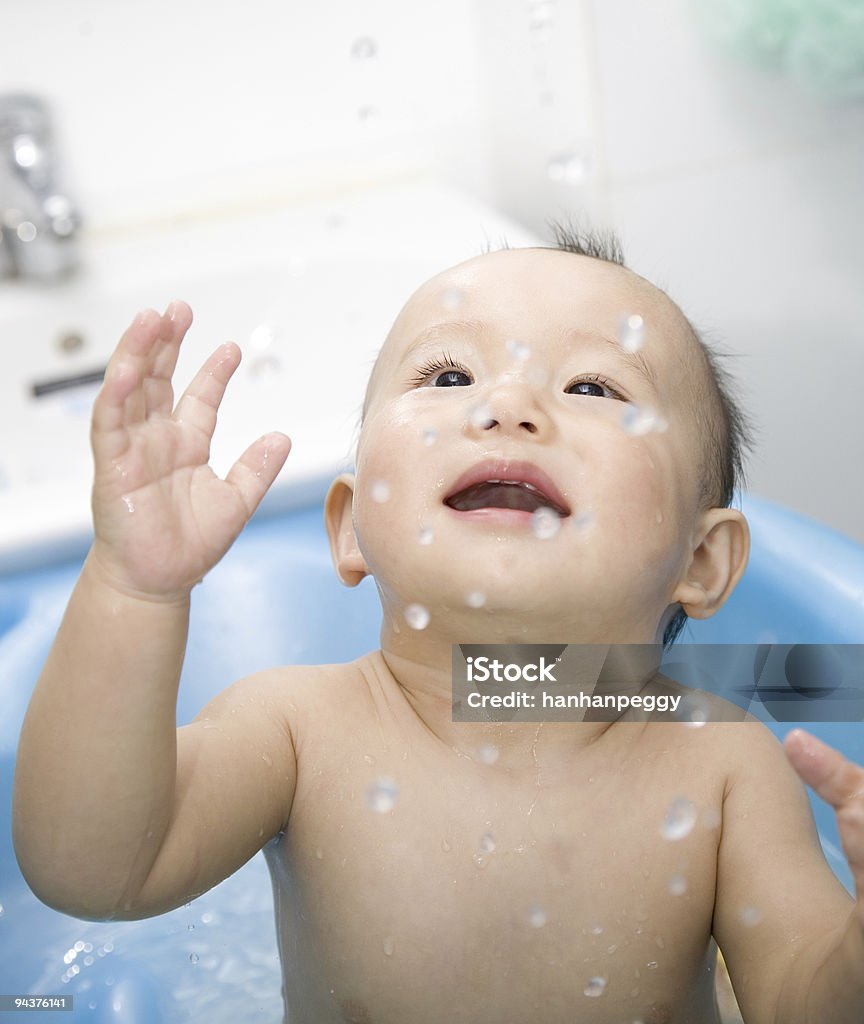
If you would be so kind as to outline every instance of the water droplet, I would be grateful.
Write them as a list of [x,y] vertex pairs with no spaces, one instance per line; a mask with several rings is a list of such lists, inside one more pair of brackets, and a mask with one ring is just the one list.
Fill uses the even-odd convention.
[[684,894],[687,889],[687,881],[684,876],[676,874],[670,877],[667,883],[668,890],[672,895],[679,896]]
[[691,832],[696,822],[697,814],[694,804],[686,798],[680,797],[674,800],[668,809],[661,828],[661,834],[666,840],[677,841],[683,839]]
[[478,748],[477,755],[479,760],[484,764],[491,765],[497,762],[499,755],[499,750],[496,745],[486,744]]
[[318,847],[317,849],[316,847],[315,853],[316,859],[320,859],[319,860],[323,859],[323,852],[322,848]]
[[508,352],[515,360],[526,361],[530,356],[531,352],[530,347],[523,342],[516,339],[508,339],[506,346]]
[[366,802],[368,807],[377,813],[383,814],[391,811],[397,802],[398,794],[398,788],[394,780],[386,777],[380,777],[366,791]]
[[587,531],[593,527],[595,522],[593,515],[589,512],[583,511],[576,514],[572,520],[572,526],[579,531]]
[[470,607],[479,608],[485,605],[486,601],[486,596],[482,591],[476,590],[469,592],[466,596],[466,602]]
[[553,18],[554,13],[553,10],[552,0],[529,0],[529,28],[534,31],[543,30],[547,29]]
[[753,927],[760,923],[762,916],[760,911],[756,908],[751,906],[745,908],[741,911],[740,918],[743,924],[747,927]]
[[411,604],[405,610],[404,617],[411,628],[418,630],[426,628],[430,620],[430,613],[425,607],[419,604]]
[[429,527],[422,527],[418,535],[419,544],[426,546],[431,545],[433,541],[433,530]]
[[664,520],[664,517],[662,511],[658,509],[655,513],[655,520],[657,524],[661,524]]
[[453,288],[448,288],[443,293],[441,299],[442,306],[446,309],[452,311],[457,309],[464,301],[464,295],[460,290]]
[[390,488],[388,482],[379,480],[373,482],[371,489],[371,499],[377,503],[384,503],[388,501],[390,497]]
[[488,858],[482,854],[478,853],[475,853],[472,859],[476,866],[481,869],[485,868],[488,862]]
[[637,314],[633,314],[620,319],[618,333],[618,340],[624,350],[631,353],[639,350],[644,343],[645,326],[643,318]]
[[194,953],[190,954],[189,959],[191,963],[196,964],[199,962],[199,958],[198,954]]
[[702,708],[695,708],[690,714],[688,722],[683,723],[690,728],[699,728],[704,727],[708,720],[708,713],[706,709]]
[[281,363],[278,357],[272,354],[268,354],[260,357],[252,361],[249,366],[249,373],[254,377],[260,379],[265,379],[274,377],[281,370]]
[[539,928],[545,926],[547,919],[547,913],[544,907],[539,905],[535,905],[529,908],[528,917],[528,921],[532,928]]
[[261,350],[268,348],[274,342],[274,333],[270,325],[266,323],[262,323],[250,332],[249,341],[250,346],[256,349]]
[[135,513],[135,507],[133,502],[130,497],[126,496],[122,496],[122,500],[126,506],[129,513]]
[[384,953],[388,956],[392,956],[395,948],[395,943],[392,937],[389,936],[384,939],[383,948]]
[[588,997],[598,997],[602,995],[606,986],[606,979],[601,977],[592,977],[588,983],[584,990],[584,995]]
[[494,419],[488,406],[482,404],[471,409],[469,413],[469,421],[474,428],[484,429],[490,426],[494,423]]
[[649,407],[640,407],[630,403],[625,410],[621,420],[624,431],[634,436],[643,436],[653,431],[664,432],[668,429],[668,422],[653,409]]
[[655,940],[656,945],[662,950],[665,949],[665,941],[661,936],[657,936]]
[[267,765],[272,767],[273,762],[271,757],[266,753],[262,753],[262,759]]
[[481,852],[490,853],[496,849],[496,842],[493,835],[487,832],[481,837],[479,845]]
[[0,917],[1,917],[5,914],[5,910],[4,906],[0,903]]
[[377,49],[375,41],[370,36],[357,38],[352,46],[351,53],[352,57],[359,60],[369,60],[376,56]]
[[431,447],[436,442],[438,435],[436,428],[425,428],[423,432],[423,442],[427,447]]
[[551,181],[570,185],[579,185],[588,177],[591,169],[591,162],[587,155],[570,152],[560,154],[549,161],[547,168],[547,176]]
[[444,852],[450,852],[452,848],[450,843],[448,842],[446,838],[442,838],[441,847]]
[[560,529],[561,521],[561,517],[552,509],[544,506],[537,509],[531,514],[531,528],[535,535],[540,539],[549,539],[557,535]]
[[596,924],[591,928],[591,934],[597,936],[602,935],[604,930],[602,925]]

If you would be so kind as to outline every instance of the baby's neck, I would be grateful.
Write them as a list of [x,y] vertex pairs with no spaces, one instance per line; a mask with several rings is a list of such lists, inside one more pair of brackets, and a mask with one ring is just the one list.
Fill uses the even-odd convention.
[[[396,686],[425,728],[459,756],[485,763],[493,761],[501,768],[534,772],[541,768],[554,769],[556,765],[571,764],[574,756],[600,739],[614,723],[609,721],[554,723],[516,721],[512,722],[467,722],[453,721],[453,696],[451,652],[449,646],[446,655],[432,655],[427,651],[419,658],[415,652],[382,649],[375,658],[375,669],[384,676],[382,681],[387,687]],[[583,685],[588,692],[592,689],[603,662],[596,649],[590,656]]]

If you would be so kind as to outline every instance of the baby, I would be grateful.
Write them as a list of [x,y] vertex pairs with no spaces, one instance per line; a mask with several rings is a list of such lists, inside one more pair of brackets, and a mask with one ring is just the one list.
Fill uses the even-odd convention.
[[[672,639],[686,617],[708,618],[724,604],[745,569],[749,546],[747,522],[729,505],[740,453],[741,425],[717,369],[674,302],[620,261],[560,232],[557,248],[504,249],[472,258],[424,283],[399,313],[370,377],[354,475],[339,476],[326,495],[325,517],[336,572],[348,587],[373,575],[383,606],[381,648],[349,664],[273,668],[229,686],[189,726],[174,727],[192,589],[227,550],[283,466],[291,441],[277,432],[256,440],[220,481],[208,467],[209,446],[223,392],[241,357],[236,344],[220,346],[175,405],[170,379],[192,312],[181,302],[139,315],[118,343],[93,412],[95,538],[23,723],[15,778],[13,828],[20,868],[40,900],[76,918],[128,920],[165,913],[210,889],[263,848],[272,877],[286,1019],[294,1024],[575,1024],[705,1024],[719,1020],[714,987],[717,940],[747,1024],[860,1024],[864,1019],[864,772],[807,733],[794,729],[782,748],[758,722],[709,722],[700,729],[656,719],[550,723],[453,721],[451,645],[462,643],[658,644]],[[832,805],[858,889],[855,903],[827,868],[799,776]],[[660,828],[671,806],[684,797],[696,810],[695,826],[673,841]],[[644,345],[619,343],[620,320],[630,329],[644,334]],[[556,529],[536,531],[538,508]]]

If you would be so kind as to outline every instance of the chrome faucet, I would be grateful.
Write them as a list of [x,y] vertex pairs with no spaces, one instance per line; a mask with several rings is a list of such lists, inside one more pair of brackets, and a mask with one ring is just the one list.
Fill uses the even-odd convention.
[[75,205],[58,184],[58,164],[49,109],[41,98],[28,94],[1,94],[0,99],[0,276],[14,275],[48,281],[63,277],[76,267],[78,260],[78,240],[81,218]]

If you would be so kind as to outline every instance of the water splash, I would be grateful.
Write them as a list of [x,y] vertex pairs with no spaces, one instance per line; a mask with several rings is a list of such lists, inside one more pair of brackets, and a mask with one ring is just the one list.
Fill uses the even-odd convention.
[[488,832],[481,837],[479,845],[480,851],[483,853],[490,853],[495,851],[496,847],[496,842],[493,835]]
[[547,922],[548,916],[545,908],[539,905],[533,905],[528,912],[528,921],[531,927],[536,928],[544,927]]
[[441,299],[441,303],[444,308],[450,311],[454,311],[460,307],[464,301],[465,297],[463,293],[458,289],[454,288],[448,288],[443,293]]
[[692,830],[696,822],[697,814],[694,804],[688,799],[684,797],[679,797],[674,800],[668,809],[660,830],[663,837],[671,841],[678,841],[686,837]]
[[605,978],[599,977],[592,977],[589,981],[584,990],[585,997],[599,997],[604,993],[607,983]]
[[488,405],[482,404],[471,409],[469,413],[469,421],[472,426],[479,429],[484,429],[490,426],[495,422]]
[[687,881],[684,876],[676,874],[671,876],[667,883],[667,889],[672,895],[679,896],[684,894],[687,889]]
[[620,319],[617,338],[624,350],[631,353],[638,351],[644,345],[645,326],[643,318],[637,314],[633,314]]
[[381,814],[387,813],[393,809],[398,799],[398,787],[393,779],[386,777],[379,777],[366,791],[366,802],[368,807],[375,812]]
[[405,609],[404,616],[406,621],[410,627],[416,630],[423,630],[428,626],[430,619],[430,614],[427,608],[419,604],[411,604]]
[[531,516],[531,527],[533,532],[538,538],[543,540],[550,539],[557,535],[560,529],[561,523],[561,517],[553,510],[547,507],[540,507],[533,512]]
[[377,503],[384,503],[388,501],[391,495],[389,484],[385,481],[381,480],[377,480],[373,482],[370,493],[373,501]]
[[498,747],[492,744],[485,744],[478,748],[477,755],[478,759],[484,764],[491,765],[496,763],[499,757],[499,751]]
[[351,47],[351,55],[354,59],[362,61],[373,59],[377,53],[377,47],[375,41],[369,36],[357,38]]
[[627,433],[636,436],[643,436],[652,432],[662,433],[668,429],[668,423],[656,410],[650,407],[641,407],[631,404],[625,410],[621,419],[622,426]]
[[553,182],[571,185],[578,185],[582,183],[588,178],[591,167],[590,161],[586,155],[571,152],[567,152],[558,155],[551,159],[547,165],[547,176]]
[[530,357],[531,351],[529,346],[522,342],[516,339],[508,339],[506,346],[508,352],[515,360],[524,361]]

